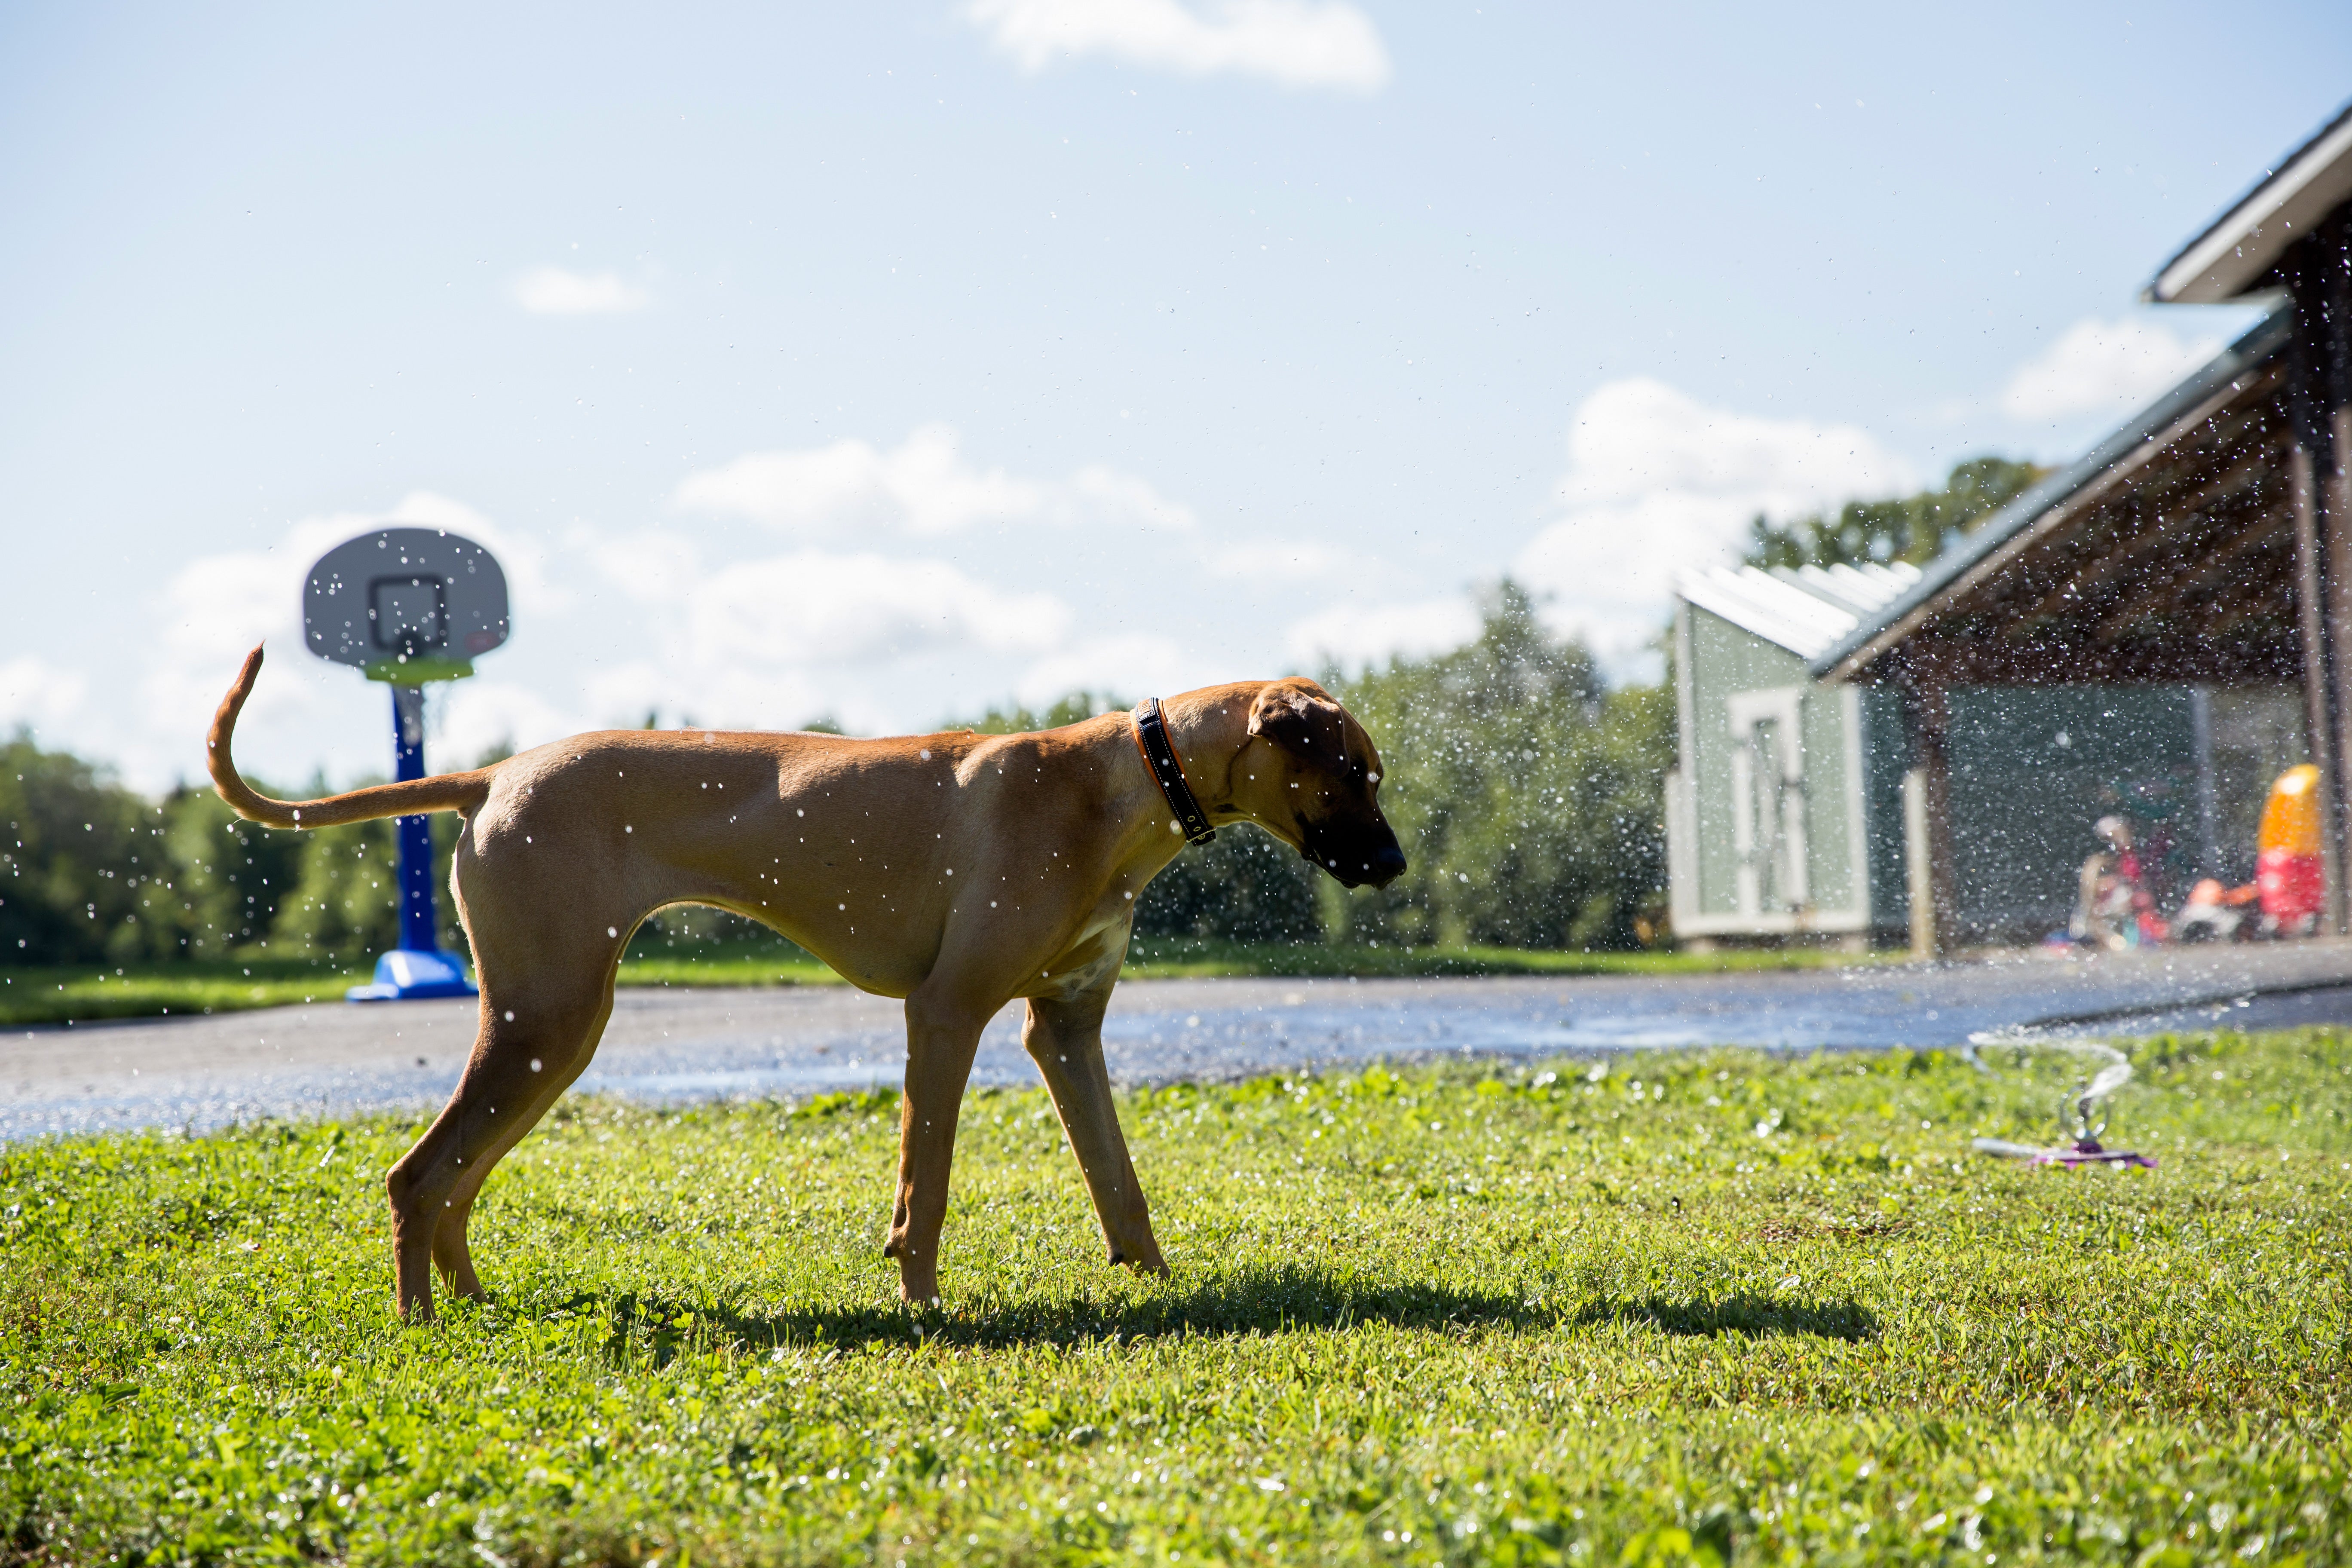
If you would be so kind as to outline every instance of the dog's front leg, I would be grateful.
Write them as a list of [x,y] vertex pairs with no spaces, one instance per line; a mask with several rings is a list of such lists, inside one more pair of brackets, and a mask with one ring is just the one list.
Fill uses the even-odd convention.
[[938,1270],[940,1240],[945,1216],[956,1129],[961,1100],[982,1029],[992,1011],[919,994],[908,1000],[908,1057],[902,1110],[901,1152],[891,1225],[884,1251],[899,1263],[903,1300],[929,1303],[939,1299]]
[[1023,1042],[1043,1075],[1080,1167],[1105,1236],[1109,1260],[1150,1274],[1169,1272],[1152,1231],[1147,1205],[1124,1140],[1101,1047],[1101,1026],[1110,992],[1109,985],[1066,1001],[1034,998],[1029,1002]]

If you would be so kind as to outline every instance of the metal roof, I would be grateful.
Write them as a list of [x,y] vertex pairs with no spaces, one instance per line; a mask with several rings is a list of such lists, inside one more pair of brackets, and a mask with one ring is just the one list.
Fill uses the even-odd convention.
[[2183,425],[2281,352],[2290,339],[2292,310],[2281,307],[2073,464],[2042,481],[1986,519],[1946,551],[1901,595],[1854,625],[1820,652],[1809,656],[1809,672],[1817,679],[1849,679],[1935,617],[1948,595],[1954,594],[1971,573],[2031,538],[2040,526],[2058,521],[2078,499],[2099,489],[2116,471],[2136,465],[2151,445],[2169,444]]
[[1873,563],[1863,566],[1806,567],[1796,570],[1717,567],[1688,571],[1679,576],[1676,588],[1680,597],[1808,660],[1831,647],[1855,626],[1862,616],[1893,601],[1919,578],[1919,570],[1904,563],[1890,566]]
[[2204,304],[2241,300],[2256,291],[2283,250],[2352,195],[2352,103],[2347,106],[2161,268],[2141,296],[2147,302]]

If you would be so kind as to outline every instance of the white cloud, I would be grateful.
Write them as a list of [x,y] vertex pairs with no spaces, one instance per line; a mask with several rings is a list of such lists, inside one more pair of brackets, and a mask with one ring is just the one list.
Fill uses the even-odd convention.
[[895,449],[884,453],[863,440],[845,439],[816,448],[750,454],[686,478],[675,494],[676,504],[689,510],[747,517],[782,531],[803,533],[893,529],[924,538],[950,533],[977,523],[1009,521],[1034,514],[1043,502],[1043,488],[998,469],[981,470],[962,461],[958,432],[943,425],[919,426]]
[[552,315],[583,315],[622,313],[638,310],[650,302],[648,294],[611,272],[582,274],[552,267],[541,267],[525,272],[514,281],[512,292],[516,302],[529,313]]
[[1263,77],[1289,87],[1327,87],[1370,92],[1385,86],[1391,68],[1379,30],[1360,9],[1341,0],[1210,0],[1196,5],[1175,0],[971,0],[965,13],[1024,70],[1034,74],[1064,59],[1099,56],[1192,76],[1229,73]]
[[1394,655],[1424,656],[1460,647],[1477,636],[1478,613],[1467,597],[1456,595],[1418,601],[1381,605],[1336,605],[1294,624],[1286,637],[1287,650],[1302,668],[1314,668],[1328,661],[1350,669],[1369,664],[1379,664]]
[[1354,564],[1339,550],[1313,540],[1255,540],[1226,546],[1208,557],[1206,565],[1218,575],[1243,581],[1289,583],[1327,579]]
[[24,656],[0,663],[0,736],[22,726],[29,728],[38,736],[66,723],[81,710],[89,682],[79,674],[35,656]]
[[586,544],[585,554],[602,578],[626,596],[642,604],[674,603],[683,598],[706,573],[700,550],[691,538],[671,531],[649,531],[616,538],[593,539]]
[[[593,727],[633,729],[651,716],[658,722],[667,709],[674,721],[685,716],[673,706],[693,693],[684,690],[672,668],[651,658],[640,657],[612,664],[602,664],[587,672],[582,688]],[[668,643],[656,642],[654,647],[663,654],[671,651]],[[697,710],[691,717],[700,720],[704,715]]]
[[690,474],[675,491],[675,504],[690,510],[746,517],[789,533],[808,537],[868,537],[879,530],[933,539],[983,524],[1024,522],[1182,530],[1195,526],[1191,510],[1161,496],[1141,479],[1091,465],[1059,481],[1031,479],[965,461],[957,430],[936,423],[919,427],[887,452],[856,438],[814,448],[748,454],[721,466]]
[[156,604],[160,648],[143,678],[142,693],[152,732],[162,739],[173,766],[163,771],[201,775],[203,731],[244,655],[257,643],[266,643],[272,658],[240,725],[240,757],[255,756],[254,731],[295,729],[321,718],[326,701],[315,680],[288,679],[289,675],[313,674],[301,630],[300,605],[304,573],[326,551],[380,521],[357,513],[304,519],[290,525],[275,546],[201,556],[184,564],[166,581]]
[[478,678],[428,688],[427,730],[431,765],[436,772],[470,766],[492,748],[504,745],[519,752],[585,728],[577,716],[559,709],[535,689],[513,681]]
[[1134,530],[1191,531],[1198,521],[1190,509],[1161,495],[1143,479],[1097,464],[1077,469],[1062,485],[1048,492],[1045,512],[1051,520],[1066,524],[1117,524]]
[[2089,318],[2076,322],[2045,351],[2018,369],[2001,392],[2001,409],[2014,418],[2030,421],[2055,421],[2093,415],[2121,416],[2135,411],[2211,358],[2221,346],[2220,339],[2207,336],[2182,338],[2162,324],[2136,316],[2105,321]]
[[1570,466],[1557,490],[1561,513],[1519,552],[1512,569],[1532,588],[1549,596],[1548,614],[1555,624],[1580,635],[1618,674],[1642,674],[1652,662],[1647,650],[1669,608],[1673,574],[1679,568],[1732,560],[1759,512],[1782,519],[1836,505],[1852,497],[1896,494],[1917,487],[1912,467],[1857,426],[1740,414],[1709,407],[1655,380],[1638,378],[1604,384],[1579,406],[1570,435]]
[[1202,670],[1200,658],[1171,637],[1144,633],[1095,638],[1055,652],[1034,662],[1016,681],[1014,696],[1023,703],[1041,708],[1071,692],[1087,689],[1132,702],[1145,696],[1163,696],[1210,683],[1213,678]]
[[1591,395],[1575,413],[1569,438],[1570,467],[1559,484],[1558,498],[1571,510],[1672,493],[1734,499],[1746,507],[1777,512],[1815,506],[1864,490],[1911,484],[1912,471],[1858,426],[1740,414],[1707,406],[1653,378],[1633,378],[1606,384]]
[[685,628],[697,660],[705,665],[863,665],[958,647],[993,652],[1033,652],[1050,647],[1062,637],[1071,618],[1067,606],[1050,594],[1006,591],[980,581],[946,561],[891,559],[874,554],[831,554],[814,551],[729,566],[702,577],[684,597]]
[[[907,712],[877,695],[903,671],[972,663],[1001,669],[1004,660],[1050,656],[1061,648],[1075,619],[1069,607],[1051,593],[999,587],[945,560],[810,551],[706,567],[690,549],[667,548],[664,541],[630,540],[600,546],[587,557],[636,602],[625,616],[634,658],[594,670],[584,683],[585,705],[604,723],[635,723],[653,711],[666,723],[688,721],[723,727],[786,728],[827,712],[861,729],[905,729],[972,699],[944,689],[929,699],[929,711]],[[635,563],[658,562],[650,573]]]

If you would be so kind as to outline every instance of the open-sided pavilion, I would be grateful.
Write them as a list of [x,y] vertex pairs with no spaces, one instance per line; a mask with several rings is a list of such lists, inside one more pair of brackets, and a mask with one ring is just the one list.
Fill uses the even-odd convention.
[[1913,945],[1932,950],[1950,934],[1956,907],[1948,734],[1952,689],[2104,682],[2300,687],[2311,751],[2325,777],[2329,929],[2347,930],[2346,846],[2352,843],[2352,106],[2347,109],[2160,268],[2144,297],[2159,303],[2262,302],[2270,312],[2226,351],[2077,461],[2019,498],[1927,568],[1917,583],[1808,662],[1813,679],[1891,689],[1899,693],[1922,837],[1913,884],[1933,890],[1911,907]]

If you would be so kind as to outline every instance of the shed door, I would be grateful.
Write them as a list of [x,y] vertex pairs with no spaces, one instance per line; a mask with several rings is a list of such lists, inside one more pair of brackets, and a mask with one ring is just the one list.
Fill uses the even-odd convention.
[[1805,790],[1800,717],[1801,688],[1790,687],[1738,693],[1727,700],[1732,742],[1732,805],[1738,910],[1744,915],[1793,912],[1808,906]]

